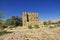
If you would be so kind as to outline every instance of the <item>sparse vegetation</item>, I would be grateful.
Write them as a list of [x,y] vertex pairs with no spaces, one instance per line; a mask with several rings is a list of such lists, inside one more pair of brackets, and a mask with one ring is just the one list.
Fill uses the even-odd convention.
[[56,28],[56,26],[49,26],[49,28]]
[[35,30],[36,29],[39,28],[39,25],[35,24],[37,25],[34,25]]
[[1,30],[0,35],[9,34],[7,33],[11,33],[13,32],[2,31]]
[[29,24],[28,29],[32,29],[33,28],[31,24],[30,26]]

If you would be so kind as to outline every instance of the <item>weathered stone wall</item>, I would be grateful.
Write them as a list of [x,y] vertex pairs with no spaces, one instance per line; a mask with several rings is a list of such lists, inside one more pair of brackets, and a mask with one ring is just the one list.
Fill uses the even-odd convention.
[[30,25],[34,26],[36,24],[40,26],[42,26],[42,22],[40,22],[38,17],[38,13],[34,12],[33,13],[29,12],[23,12],[23,17],[22,15],[23,20],[22,18],[23,22],[23,26],[27,26]]

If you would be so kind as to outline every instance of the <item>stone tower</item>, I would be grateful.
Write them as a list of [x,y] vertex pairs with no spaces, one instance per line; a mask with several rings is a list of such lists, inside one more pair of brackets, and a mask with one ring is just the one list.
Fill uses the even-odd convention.
[[22,18],[23,22],[23,26],[27,26],[31,25],[34,26],[36,24],[40,25],[42,23],[39,21],[38,14],[39,13],[33,12],[34,13],[28,12],[23,12],[23,17],[22,15],[23,20]]

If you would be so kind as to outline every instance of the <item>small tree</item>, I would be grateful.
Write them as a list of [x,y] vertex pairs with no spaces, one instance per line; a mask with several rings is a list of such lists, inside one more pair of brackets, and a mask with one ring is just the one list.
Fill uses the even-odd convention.
[[44,25],[47,25],[47,22],[45,20]]
[[6,20],[5,25],[10,26],[15,26],[13,27],[22,26],[22,18],[21,18],[17,16],[12,16],[12,17]]
[[34,28],[39,28],[39,25],[35,24],[37,25],[34,25]]
[[0,29],[2,30],[3,29],[2,24],[3,26],[3,19],[2,21],[3,15],[3,14],[0,10]]
[[59,24],[60,24],[60,21],[56,22]]
[[2,20],[3,16],[3,14],[0,10],[0,20]]

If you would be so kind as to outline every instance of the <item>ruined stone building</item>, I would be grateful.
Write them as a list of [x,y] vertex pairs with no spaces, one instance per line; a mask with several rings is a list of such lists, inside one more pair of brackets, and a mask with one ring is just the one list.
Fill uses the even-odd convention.
[[42,26],[42,22],[39,21],[38,13],[34,12],[30,13],[32,12],[23,12],[22,21],[23,19],[23,26],[27,26],[32,25],[33,26],[37,24],[37,25]]

